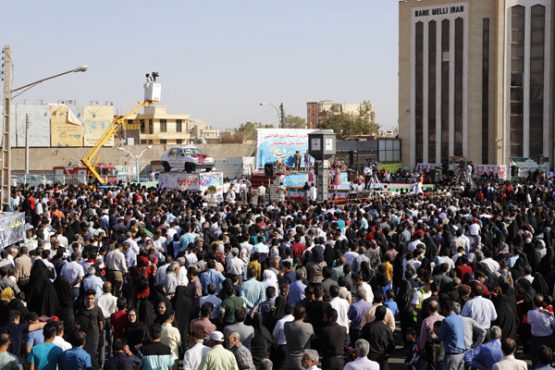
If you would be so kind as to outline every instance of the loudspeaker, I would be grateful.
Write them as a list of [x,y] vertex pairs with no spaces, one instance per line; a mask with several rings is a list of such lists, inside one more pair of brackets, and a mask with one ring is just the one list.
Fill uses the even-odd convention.
[[266,163],[264,166],[264,172],[266,177],[268,177],[272,178],[273,176],[274,171],[274,167],[273,163]]

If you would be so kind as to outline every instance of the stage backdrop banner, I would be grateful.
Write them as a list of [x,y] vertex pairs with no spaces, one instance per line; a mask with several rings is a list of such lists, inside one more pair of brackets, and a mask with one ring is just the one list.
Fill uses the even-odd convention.
[[7,213],[0,213],[0,246],[4,247],[9,246],[24,239],[25,231],[25,214],[20,212],[9,212]]
[[211,186],[215,186],[216,190],[216,195],[219,199],[223,197],[223,172],[197,173],[175,172],[167,172],[165,173],[160,173],[158,183],[160,188],[175,189],[182,191],[204,192]]
[[308,134],[316,130],[302,129],[257,129],[257,168],[262,169],[266,163],[274,163],[280,158],[287,167],[294,167],[294,156],[296,151],[299,151],[302,157],[308,148]]

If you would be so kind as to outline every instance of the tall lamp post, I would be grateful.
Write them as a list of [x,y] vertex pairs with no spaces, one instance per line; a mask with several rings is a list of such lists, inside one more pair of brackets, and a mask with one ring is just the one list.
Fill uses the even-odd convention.
[[267,105],[272,107],[275,111],[277,115],[278,119],[278,127],[280,128],[284,128],[284,112],[283,103],[281,103],[279,108],[275,105],[271,103],[265,102],[260,102],[259,105],[262,106]]
[[4,81],[3,92],[3,130],[2,153],[2,191],[1,204],[3,209],[9,209],[10,205],[11,189],[11,154],[10,131],[10,124],[11,104],[12,98],[15,98],[43,82],[60,77],[67,74],[87,71],[88,67],[85,65],[35,81],[14,89],[12,89],[12,68],[11,47],[7,44],[3,49],[3,77]]
[[137,155],[132,153],[126,149],[122,147],[118,147],[118,150],[124,152],[131,157],[135,159],[135,181],[138,182],[140,181],[140,166],[139,162],[142,157],[148,150],[152,149],[153,145],[149,145],[138,154]]

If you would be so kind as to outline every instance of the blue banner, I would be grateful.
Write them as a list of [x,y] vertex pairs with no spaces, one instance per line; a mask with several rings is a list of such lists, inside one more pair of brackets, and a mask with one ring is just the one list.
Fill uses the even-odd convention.
[[316,130],[300,129],[257,129],[257,168],[263,168],[266,163],[276,163],[280,158],[287,167],[294,167],[294,154],[298,150],[302,157],[301,167],[304,167],[304,155],[308,148],[308,134]]

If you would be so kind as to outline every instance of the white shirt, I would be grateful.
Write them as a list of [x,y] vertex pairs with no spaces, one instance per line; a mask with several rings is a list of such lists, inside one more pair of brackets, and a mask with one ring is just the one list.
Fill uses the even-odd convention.
[[281,319],[277,321],[277,322],[272,333],[273,337],[275,341],[278,345],[283,345],[287,344],[284,332],[284,327],[285,323],[294,321],[294,316],[290,314],[288,314]]
[[499,270],[500,266],[499,263],[491,258],[486,258],[481,261],[480,262],[485,265],[488,269],[490,273],[494,273],[495,271]]
[[203,340],[197,342],[194,346],[185,353],[183,361],[183,370],[195,370],[199,369],[206,356],[207,352],[211,349],[208,347],[203,345]]
[[370,360],[366,357],[358,357],[357,359],[351,362],[347,363],[345,367],[344,366],[344,370],[379,370],[380,368],[378,363]]
[[[60,274],[71,286],[77,277],[84,277],[84,270],[82,266],[78,263],[74,261],[70,262],[66,262],[63,266]],[[80,287],[80,283],[74,286],[77,288]]]
[[519,360],[515,359],[514,355],[510,355],[508,356],[504,356],[501,361],[498,362],[494,364],[492,370],[527,370],[528,368],[526,362]]
[[479,325],[485,329],[489,329],[491,325],[491,321],[497,320],[497,313],[495,308],[492,302],[488,299],[478,296],[473,298],[466,302],[462,309],[461,314],[463,316],[470,317],[474,319]]
[[117,297],[114,296],[110,293],[105,293],[98,297],[98,301],[97,303],[100,308],[101,308],[103,315],[105,318],[109,318],[113,313],[117,312]]
[[72,348],[72,346],[69,342],[65,341],[62,337],[58,336],[55,336],[53,343],[55,345],[62,349],[64,351],[66,351]]
[[347,333],[349,333],[349,324],[348,313],[350,305],[346,300],[339,297],[334,297],[336,298],[331,299],[330,303],[331,307],[337,311],[338,315],[337,323],[342,326],[343,326],[347,329]]

